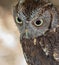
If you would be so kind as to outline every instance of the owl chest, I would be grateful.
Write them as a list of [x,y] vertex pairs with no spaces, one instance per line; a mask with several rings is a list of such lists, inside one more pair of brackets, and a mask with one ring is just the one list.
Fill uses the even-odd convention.
[[39,51],[40,47],[39,45],[35,45],[29,41],[30,42],[22,43],[22,45],[24,56],[26,60],[29,65],[41,65],[40,58],[39,59],[40,49]]
[[[42,49],[44,47],[41,47],[40,42],[39,44],[40,41],[38,39],[36,45],[34,45],[33,40],[27,40],[25,39],[24,41],[24,38],[22,42],[21,40],[21,44],[23,49],[24,56],[26,60],[29,65],[42,65],[42,58],[43,58],[43,62],[46,62],[44,60],[46,60],[47,62],[45,55],[45,54]],[[47,50],[49,53],[49,55],[53,56],[55,52],[56,53],[57,52],[58,57],[59,55],[59,51],[58,53],[59,47],[59,27],[58,29],[57,27],[56,32],[49,32],[46,34],[47,35],[41,38],[42,39],[41,42],[43,45],[44,46],[45,46]],[[57,57],[55,56],[54,56],[55,58]],[[56,50],[57,50],[57,51],[56,52]],[[43,63],[43,65],[44,65],[44,64]]]
[[[21,44],[23,49],[24,56],[27,63],[28,63],[28,65],[50,65],[50,64],[48,64],[49,63],[48,60],[46,60],[47,58],[40,45],[40,47],[39,40],[37,40],[36,45],[34,45],[33,40],[26,40],[26,39],[25,40],[23,39],[23,41],[21,41]],[[47,61],[47,62],[46,61]]]

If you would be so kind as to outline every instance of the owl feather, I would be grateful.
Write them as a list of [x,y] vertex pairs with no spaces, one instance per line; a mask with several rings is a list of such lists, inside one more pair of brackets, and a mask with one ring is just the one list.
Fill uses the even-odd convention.
[[59,65],[59,63],[55,58],[54,53],[56,53],[56,50],[59,50],[59,43],[58,45],[59,41],[58,42],[59,38],[59,29],[58,31],[59,27],[59,13],[53,4],[51,3],[47,0],[19,0],[19,3],[15,6],[14,11],[14,16],[15,22],[20,32],[20,40],[23,50],[24,56],[28,65]]

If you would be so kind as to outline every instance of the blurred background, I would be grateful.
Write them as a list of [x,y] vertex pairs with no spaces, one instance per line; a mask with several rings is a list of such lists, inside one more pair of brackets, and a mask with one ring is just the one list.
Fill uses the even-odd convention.
[[[16,5],[18,1],[16,0],[0,0],[0,65],[26,65],[25,59],[24,58],[23,53],[19,40],[19,35],[20,35],[18,30],[14,22],[12,10],[14,5],[15,6]],[[59,8],[59,0],[49,0],[58,8]]]
[[16,6],[17,0],[0,0],[0,65],[26,65],[26,64],[23,54],[21,46],[19,41],[19,37],[20,35],[16,26],[14,22],[12,10],[12,8],[15,4]]

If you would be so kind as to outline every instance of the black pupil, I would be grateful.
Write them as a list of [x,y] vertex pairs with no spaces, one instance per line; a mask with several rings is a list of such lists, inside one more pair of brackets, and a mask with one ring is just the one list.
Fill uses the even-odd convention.
[[39,20],[35,22],[37,23],[35,24],[40,25],[41,23],[41,21]]
[[21,22],[21,20],[18,16],[17,20],[20,22]]

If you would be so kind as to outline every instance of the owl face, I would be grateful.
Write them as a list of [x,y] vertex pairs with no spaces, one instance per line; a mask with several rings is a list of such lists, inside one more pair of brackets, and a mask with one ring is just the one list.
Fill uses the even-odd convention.
[[27,20],[25,15],[22,14],[24,13],[18,13],[15,19],[17,19],[15,21],[18,27],[21,34],[24,38],[32,38],[37,37],[42,35],[48,30],[51,20],[51,16],[49,12],[50,11],[45,11],[42,15],[36,14],[37,13],[36,11],[35,15],[33,13],[30,17],[30,20]]
[[[18,4],[17,8],[16,7],[14,11],[15,14],[14,15],[15,22],[20,32],[21,35],[21,40],[22,38],[27,38],[27,39],[39,37],[38,36],[41,36],[44,35],[49,30],[49,26],[50,26],[52,19],[50,11],[47,9],[47,10],[43,11],[43,8],[40,6],[37,5],[37,3],[33,4],[33,2],[30,3],[30,2],[26,5],[26,4],[24,4],[19,6]],[[32,4],[33,4],[33,5]],[[18,11],[17,11],[18,10]]]

